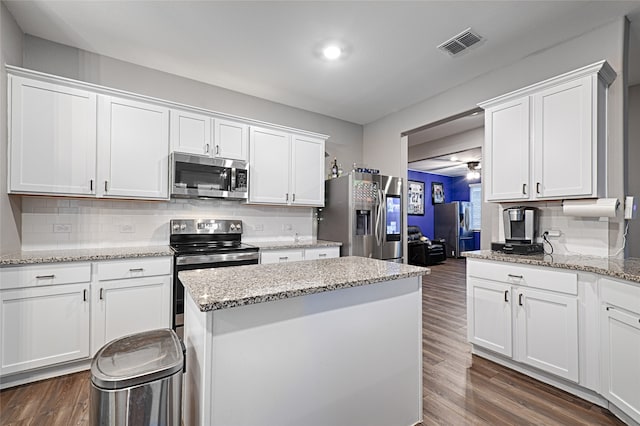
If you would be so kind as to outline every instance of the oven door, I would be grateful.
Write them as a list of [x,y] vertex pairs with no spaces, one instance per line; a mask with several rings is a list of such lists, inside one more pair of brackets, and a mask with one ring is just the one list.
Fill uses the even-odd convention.
[[177,254],[174,258],[173,296],[173,327],[180,337],[182,334],[184,322],[184,287],[178,278],[178,272],[186,270],[214,268],[255,264],[259,263],[259,251],[250,251],[252,252],[230,253],[202,254]]

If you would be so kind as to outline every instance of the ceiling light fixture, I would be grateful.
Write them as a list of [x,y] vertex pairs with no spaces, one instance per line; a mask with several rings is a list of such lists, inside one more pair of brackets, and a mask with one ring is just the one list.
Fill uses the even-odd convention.
[[335,60],[341,57],[342,55],[342,50],[339,46],[335,45],[328,45],[322,49],[322,53],[325,59],[330,60]]
[[450,156],[450,161],[454,162],[457,161],[458,161],[458,157],[454,156],[452,156],[451,158]]
[[465,179],[470,180],[476,180],[480,178],[480,173],[479,171],[481,168],[480,162],[476,161],[472,161],[474,162],[467,162],[468,172]]

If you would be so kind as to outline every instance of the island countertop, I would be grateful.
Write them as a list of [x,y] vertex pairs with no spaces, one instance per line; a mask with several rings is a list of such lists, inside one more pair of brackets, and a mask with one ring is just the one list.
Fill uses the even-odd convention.
[[273,264],[251,265],[233,267],[180,271],[178,277],[202,312],[217,310],[318,293],[429,274],[430,270],[426,268],[359,257],[341,257],[328,259]]
[[468,258],[488,260],[565,269],[580,271],[589,272],[621,279],[637,283],[640,283],[640,259],[636,258],[620,259],[613,259],[600,257],[579,255],[562,255],[558,254],[548,255],[524,255],[506,254],[489,250],[481,250],[477,251],[463,252],[461,255]]

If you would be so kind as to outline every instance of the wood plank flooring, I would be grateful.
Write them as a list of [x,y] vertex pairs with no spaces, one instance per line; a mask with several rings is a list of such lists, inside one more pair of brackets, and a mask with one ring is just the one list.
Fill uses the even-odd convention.
[[[423,385],[424,425],[623,425],[608,411],[576,397],[484,359],[471,355],[469,345],[466,340],[465,260],[448,259],[444,264],[432,266],[432,274],[423,278]],[[0,425],[88,425],[89,372],[83,372],[0,391]]]

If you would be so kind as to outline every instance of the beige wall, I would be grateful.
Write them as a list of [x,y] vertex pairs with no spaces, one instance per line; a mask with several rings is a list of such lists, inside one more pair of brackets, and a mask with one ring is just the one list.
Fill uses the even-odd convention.
[[[4,66],[0,64],[1,68],[0,77],[0,254],[16,251],[20,249],[21,209],[21,198],[7,195],[7,113],[6,109],[7,101],[7,78]],[[4,4],[0,2],[0,42],[1,54],[0,58],[1,64],[22,65],[22,52],[23,34]]]
[[[628,165],[627,169],[628,187],[627,193],[636,197],[636,203],[640,205],[640,85],[636,85],[629,88],[628,109],[628,147],[627,161]],[[629,228],[627,241],[628,245],[628,257],[640,257],[640,219],[629,221]]]
[[[625,89],[623,82],[625,19],[618,19],[575,38],[528,56],[513,64],[483,75],[406,109],[364,126],[363,160],[384,173],[406,177],[408,147],[402,144],[400,133],[473,109],[478,103],[523,87],[600,60],[606,59],[618,74],[618,78],[611,84],[608,101],[609,108],[608,117],[608,196],[621,198],[624,193],[624,162],[623,158],[624,98]],[[622,241],[622,219],[610,221],[608,235],[602,236],[607,240],[611,252],[616,252]],[[589,232],[590,222],[577,219],[571,225]],[[500,236],[494,222],[493,229],[482,229],[490,232],[496,239]]]

